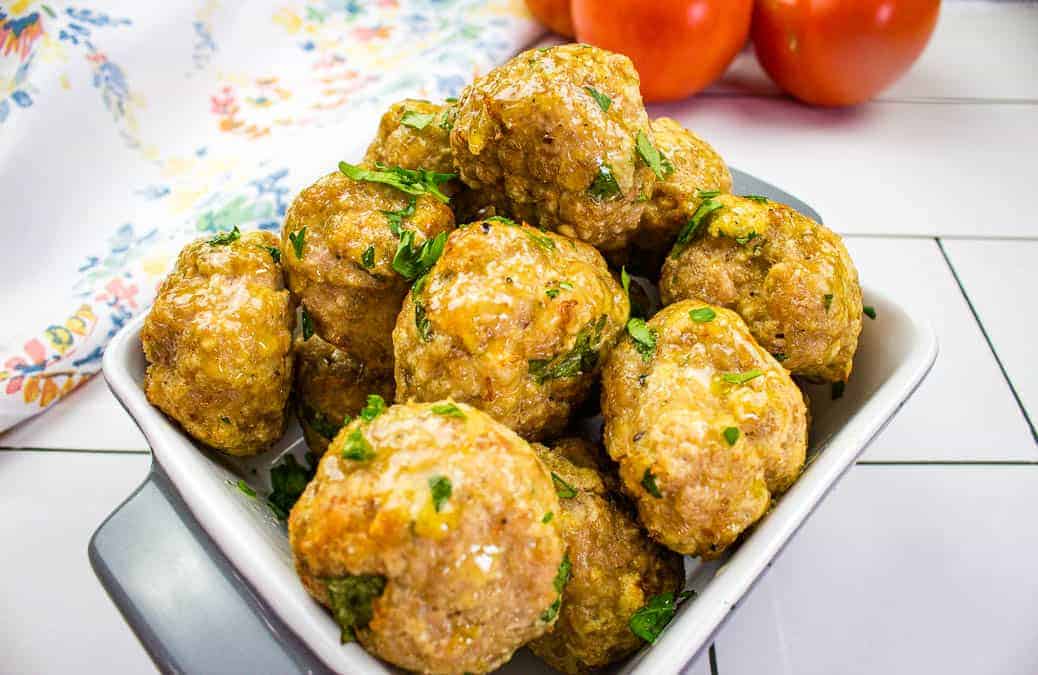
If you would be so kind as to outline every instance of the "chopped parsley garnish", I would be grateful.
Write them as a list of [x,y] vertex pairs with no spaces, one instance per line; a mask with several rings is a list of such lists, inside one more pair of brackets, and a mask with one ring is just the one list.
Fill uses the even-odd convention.
[[301,402],[299,406],[299,410],[303,423],[328,440],[333,440],[343,426],[330,420],[324,413],[317,410],[305,402]]
[[786,354],[784,353],[776,353],[771,355],[780,363],[784,361],[788,358]]
[[553,586],[558,596],[549,608],[542,613],[541,620],[546,623],[550,622],[556,618],[561,607],[562,593],[571,576],[572,564],[566,553],[558,568],[556,576],[553,581]]
[[423,304],[415,302],[415,325],[420,338],[424,342],[429,342],[431,335],[431,324]]
[[341,456],[346,459],[357,461],[367,461],[375,458],[375,453],[369,442],[363,435],[360,428],[356,428],[346,436],[343,446]]
[[557,287],[546,289],[546,295],[550,298],[554,298],[558,296],[562,290],[572,290],[573,286],[571,283],[564,281],[558,282]]
[[569,484],[554,472],[551,472],[551,477],[559,498],[568,499],[576,497],[577,493],[576,489]]
[[723,373],[722,378],[725,382],[733,384],[744,384],[763,375],[763,372],[757,369],[753,369],[742,373]]
[[770,200],[768,198],[760,195],[743,195],[743,198],[753,200],[762,203],[766,203]]
[[301,324],[304,341],[308,340],[314,335],[314,327],[312,319],[306,309],[304,308],[301,313]]
[[621,284],[626,296],[630,299],[630,275],[626,271],[625,265],[621,267]]
[[303,249],[305,241],[305,237],[307,228],[303,227],[298,231],[294,233],[289,233],[289,238],[294,250],[297,259],[301,259],[303,254]]
[[407,126],[411,127],[417,130],[422,130],[432,122],[435,117],[434,113],[426,114],[411,110],[406,110],[401,117],[401,124]]
[[457,112],[456,108],[452,106],[442,111],[439,115],[439,120],[437,123],[438,127],[443,130],[448,132],[452,130],[455,120]]
[[513,220],[504,216],[496,215],[484,219],[485,222],[499,222],[504,224],[514,226],[518,224]]
[[448,477],[442,476],[436,476],[429,479],[428,483],[430,488],[435,511],[440,512],[443,506],[452,494],[452,484]]
[[833,294],[824,294],[823,297],[823,302],[826,312],[830,309],[833,299]]
[[444,203],[449,203],[449,198],[439,190],[439,186],[455,178],[457,174],[447,173],[440,173],[421,169],[413,170],[376,163],[376,170],[368,169],[342,161],[338,165],[340,171],[346,176],[352,179],[389,185],[411,195],[419,195],[428,194]]
[[586,325],[577,335],[573,348],[567,353],[549,360],[545,359],[535,359],[528,362],[529,372],[538,384],[543,384],[546,380],[568,378],[583,373],[591,372],[598,363],[598,349],[607,317],[603,314],[597,321]]
[[554,517],[554,515],[552,511],[548,511],[550,512],[545,513],[541,521],[544,524],[550,523]]
[[554,298],[558,296],[561,291],[557,288],[551,288],[546,291],[546,295],[550,298]]
[[363,253],[361,259],[362,264],[365,268],[370,269],[374,267],[375,261],[375,249],[373,245],[370,245]]
[[298,463],[293,455],[287,455],[284,460],[271,468],[270,473],[271,477],[272,491],[268,498],[268,502],[279,518],[285,520],[295,504],[316,472],[316,463],[311,469]]
[[744,235],[738,235],[734,237],[735,241],[740,245],[744,245],[755,239],[759,236],[756,231],[751,231]]
[[621,194],[621,190],[609,165],[602,163],[599,167],[598,173],[587,190],[595,199],[604,200],[615,198]]
[[231,424],[231,421],[229,417],[225,416],[220,416],[220,421],[225,424]]
[[832,382],[831,389],[831,400],[836,400],[840,399],[844,395],[845,387],[845,382],[842,381]]
[[665,166],[665,159],[642,130],[639,130],[636,139],[636,147],[639,154],[647,166],[651,168],[653,172],[659,180],[664,180],[669,174],[668,167],[672,173],[673,169],[667,162]]
[[722,208],[723,204],[712,199],[714,198],[708,198],[700,204],[687,223],[683,226],[678,235],[671,257],[676,257],[680,254],[693,238],[700,226],[706,222],[711,214]]
[[647,362],[651,360],[655,352],[658,335],[658,331],[648,327],[645,321],[639,318],[631,318],[628,322],[626,328],[634,343],[636,349],[642,357],[643,361]]
[[603,112],[607,112],[611,106],[612,102],[610,98],[597,90],[593,87],[589,86],[585,86],[584,89],[596,102]]
[[525,227],[521,230],[538,245],[547,250],[555,250],[555,242],[550,237],[537,233],[533,228]]
[[238,490],[247,496],[251,498],[255,498],[257,493],[251,486],[242,479],[239,478],[236,483],[236,486]]
[[382,213],[388,218],[390,229],[394,236],[399,237],[401,236],[403,220],[410,217],[415,213],[416,201],[415,197],[412,196],[407,206],[402,209],[394,211],[383,210]]
[[401,233],[397,249],[392,262],[393,269],[406,279],[411,280],[421,277],[429,271],[442,254],[447,238],[447,232],[441,232],[432,239],[428,239],[417,248],[414,241],[415,235],[414,230],[406,230]]
[[[633,614],[629,621],[629,629],[636,635],[647,642],[654,643],[675,615],[677,606],[674,593],[663,593],[650,598],[647,603]],[[681,600],[694,595],[694,591],[687,591],[680,594]]]
[[697,197],[702,200],[715,198],[722,193],[718,190],[712,190],[708,191],[702,190],[697,191]]
[[326,585],[333,616],[342,629],[341,640],[344,644],[355,640],[355,629],[367,627],[373,616],[373,600],[382,595],[386,585],[385,576],[364,574],[362,575],[348,575],[342,578],[327,580]]
[[735,427],[727,427],[722,432],[725,439],[729,446],[734,446],[740,436],[740,430]]
[[712,308],[706,307],[701,307],[689,311],[689,315],[692,321],[698,323],[706,323],[711,321],[716,318],[716,313]]
[[662,498],[662,494],[659,488],[655,477],[648,467],[645,471],[641,480],[641,484],[646,491],[653,497],[658,499]]
[[228,245],[240,239],[241,235],[238,227],[234,226],[232,230],[228,232],[220,232],[206,242],[211,246],[215,246]]
[[868,317],[873,320],[875,320],[877,315],[875,308],[871,306],[863,306],[863,313]]
[[447,97],[446,99],[445,97],[445,102],[450,103],[455,103],[459,100],[458,99],[457,97]]
[[273,261],[278,265],[281,261],[281,253],[280,249],[274,246],[262,246],[270,255]]
[[432,404],[431,409],[435,414],[462,419],[466,418],[465,412],[452,402]]
[[369,394],[366,398],[366,405],[360,412],[359,416],[366,422],[371,422],[385,411],[386,407],[385,400],[380,395],[374,394]]

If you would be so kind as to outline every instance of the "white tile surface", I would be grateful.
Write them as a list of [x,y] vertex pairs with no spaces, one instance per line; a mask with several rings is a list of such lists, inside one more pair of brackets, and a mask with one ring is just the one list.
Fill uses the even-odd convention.
[[0,435],[0,448],[31,448],[124,451],[139,452],[148,450],[148,444],[128,414],[123,410],[107,387],[101,375],[97,375],[86,384],[80,387],[65,399],[43,413],[22,423]]
[[[1038,350],[1034,338],[1038,331],[1038,318],[1034,296],[1036,286],[1035,267],[1038,260],[1038,241],[1001,242],[997,241],[945,240],[943,245],[1009,376],[1032,422],[1038,422]],[[1032,216],[1029,223],[1033,236],[1038,237],[1038,217]]]
[[[920,58],[904,76],[889,89],[879,95],[879,100],[982,99],[1021,101],[1038,101],[1038,79],[1035,75],[1035,65],[1038,61],[1038,3],[945,2],[942,7],[937,26],[928,46]],[[760,66],[750,49],[740,54],[723,78],[708,90],[713,94],[747,94],[776,96],[781,94]]]
[[87,559],[87,542],[98,525],[145,477],[150,460],[148,456],[77,453],[0,451],[0,542],[0,608],[0,671],[8,673],[61,673],[78,672],[139,673],[154,672],[153,665],[92,572]]
[[849,110],[812,109],[784,99],[747,97],[701,97],[685,103],[650,106],[650,116],[670,115],[706,138],[730,164],[770,182],[811,203],[838,232],[855,234],[938,235],[1015,237],[1034,236],[1033,214],[1022,196],[1033,193],[1034,156],[1038,156],[1038,104],[873,103]]
[[1038,671],[1038,642],[1035,638],[1035,619],[1038,615],[1038,578],[1033,569],[1038,547],[1038,467],[857,467],[848,475],[739,606],[717,638],[718,672],[724,675],[792,674],[805,675],[909,674],[913,673],[1031,675]]
[[[873,461],[973,461],[1038,460],[1038,449],[989,348],[935,241],[931,239],[846,238],[846,243],[864,282],[924,312],[933,323],[940,343],[940,354],[929,376],[891,423],[874,441],[862,459]],[[879,315],[875,321],[864,319],[867,329],[881,329],[883,317]],[[855,386],[853,376],[847,387]]]

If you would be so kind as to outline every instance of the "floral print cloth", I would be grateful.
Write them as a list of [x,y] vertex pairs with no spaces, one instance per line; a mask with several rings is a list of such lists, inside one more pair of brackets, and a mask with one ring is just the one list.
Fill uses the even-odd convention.
[[294,193],[345,159],[356,161],[374,134],[382,109],[407,96],[437,100],[456,95],[467,82],[533,41],[541,34],[519,0],[190,0],[156,3],[133,0],[87,0],[83,3],[17,0],[0,3],[0,204],[4,265],[0,265],[0,431],[43,411],[98,371],[105,344],[129,319],[146,309],[180,248],[192,238],[234,227],[278,230]]

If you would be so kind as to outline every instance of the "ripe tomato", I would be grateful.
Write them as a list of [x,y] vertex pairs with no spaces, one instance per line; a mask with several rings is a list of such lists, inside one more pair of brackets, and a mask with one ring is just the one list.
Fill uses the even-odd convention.
[[753,19],[752,34],[757,56],[762,66],[780,87],[797,98],[809,103],[828,106],[850,105],[864,102],[894,82],[920,55],[934,31],[941,0],[758,0]]
[[578,40],[625,54],[632,59],[641,79],[641,92],[646,101],[668,101],[684,98],[706,87],[723,73],[747,40],[752,14],[752,0],[572,0],[572,14]]
[[570,11],[570,0],[526,0],[527,7],[537,20],[556,33],[570,38],[574,36],[574,29]]

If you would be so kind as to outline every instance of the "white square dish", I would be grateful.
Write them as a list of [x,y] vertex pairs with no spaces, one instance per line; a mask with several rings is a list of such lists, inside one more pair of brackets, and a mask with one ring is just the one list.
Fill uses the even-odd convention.
[[[876,308],[877,320],[866,319],[853,375],[841,399],[832,401],[827,387],[811,388],[812,433],[808,465],[800,479],[746,537],[723,559],[704,564],[687,558],[686,567],[690,587],[698,591],[698,598],[684,603],[661,638],[618,667],[619,672],[644,674],[677,673],[708,641],[734,607],[830,489],[918,386],[937,357],[937,341],[931,327],[919,315],[866,288],[864,301]],[[386,673],[394,671],[355,644],[340,645],[340,630],[327,612],[309,597],[295,576],[285,529],[262,499],[250,498],[235,486],[240,477],[261,493],[269,492],[269,468],[288,452],[302,459],[305,449],[298,426],[291,426],[283,441],[267,453],[248,459],[233,459],[199,446],[147,401],[142,386],[146,362],[140,345],[141,316],[126,326],[109,344],[102,365],[110,388],[143,431],[158,462],[196,519],[245,580],[328,668],[343,673]],[[506,665],[501,672],[531,672],[532,660]]]

